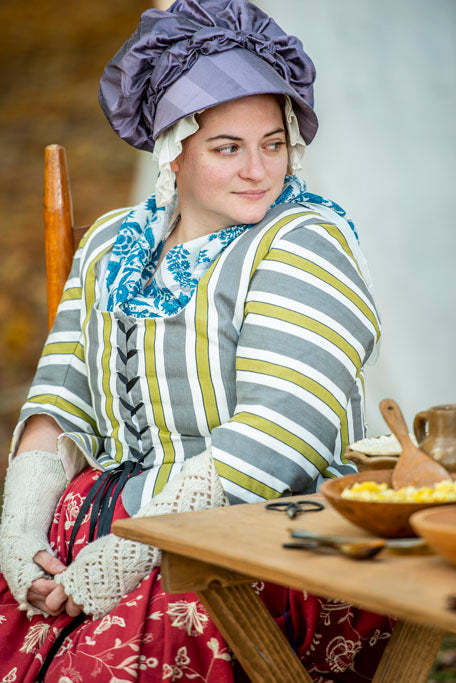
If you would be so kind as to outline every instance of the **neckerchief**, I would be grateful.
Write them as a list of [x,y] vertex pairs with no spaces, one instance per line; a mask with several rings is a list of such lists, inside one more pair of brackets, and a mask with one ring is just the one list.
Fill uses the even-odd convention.
[[[108,292],[107,311],[120,310],[127,315],[138,317],[168,317],[180,311],[190,299],[199,281],[214,261],[230,243],[245,231],[251,228],[250,224],[231,226],[172,247],[167,253],[160,266],[156,268],[164,243],[173,228],[170,224],[177,198],[170,205],[160,208],[156,207],[155,194],[128,212],[121,225],[108,263],[106,284]],[[281,193],[272,206],[296,203],[310,203],[330,208],[346,220],[356,235],[354,226],[340,206],[332,201],[306,191],[306,184],[295,176],[287,175]]]

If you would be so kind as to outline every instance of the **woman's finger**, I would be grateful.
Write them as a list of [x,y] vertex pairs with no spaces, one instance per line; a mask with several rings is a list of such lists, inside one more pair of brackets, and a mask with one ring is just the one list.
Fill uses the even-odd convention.
[[46,598],[49,593],[54,590],[57,585],[53,579],[39,578],[32,582],[31,586],[29,590],[45,598]]
[[82,606],[76,604],[71,596],[69,596],[67,600],[66,607],[66,611],[69,616],[74,617],[78,616],[83,610],[82,611]]
[[[47,596],[56,588],[55,580],[50,579],[36,579],[32,584],[27,593],[27,600],[30,604],[46,613],[51,613],[49,608],[46,603]],[[52,615],[55,616],[64,610],[64,605],[57,610],[52,610]]]
[[49,613],[54,615],[60,613],[65,606],[68,598],[64,590],[63,586],[57,585],[48,595],[46,598],[46,602],[47,610]]
[[44,550],[41,550],[36,553],[34,557],[34,562],[44,569],[48,574],[54,575],[62,572],[66,568],[64,564],[56,557]]

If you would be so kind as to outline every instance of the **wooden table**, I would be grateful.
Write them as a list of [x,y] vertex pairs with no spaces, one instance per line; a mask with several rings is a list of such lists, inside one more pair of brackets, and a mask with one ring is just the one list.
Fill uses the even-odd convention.
[[[383,551],[372,560],[356,561],[337,555],[282,548],[282,543],[290,540],[288,528],[303,528],[322,533],[362,536],[369,535],[344,519],[329,506],[324,511],[302,514],[292,521],[285,514],[265,510],[264,503],[259,503],[148,518],[123,520],[115,522],[114,531],[118,535],[158,546],[163,550],[162,577],[165,590],[171,593],[195,591],[251,679],[256,683],[297,683],[311,680],[279,629],[248,583],[260,579],[347,601],[357,606],[383,614],[396,616],[399,620],[375,675],[374,683],[424,683],[446,630],[456,632],[456,611],[449,608],[449,597],[456,595],[456,569],[434,554],[401,554]],[[323,499],[316,493],[314,500]]]

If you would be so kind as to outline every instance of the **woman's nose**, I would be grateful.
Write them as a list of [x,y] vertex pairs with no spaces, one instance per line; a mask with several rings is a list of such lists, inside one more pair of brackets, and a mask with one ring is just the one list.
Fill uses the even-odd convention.
[[250,151],[246,153],[243,159],[243,164],[240,170],[240,176],[245,179],[253,180],[259,183],[265,177],[266,173],[263,160],[259,151],[255,150],[256,151]]

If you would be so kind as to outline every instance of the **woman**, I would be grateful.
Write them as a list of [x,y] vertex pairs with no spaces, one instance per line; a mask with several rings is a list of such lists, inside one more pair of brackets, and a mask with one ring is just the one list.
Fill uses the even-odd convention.
[[[216,682],[242,679],[220,635],[194,595],[167,596],[160,587],[160,551],[110,534],[111,521],[124,516],[146,516],[275,498],[284,494],[315,491],[322,479],[351,471],[342,456],[346,443],[364,435],[362,370],[378,339],[379,327],[367,270],[351,223],[338,205],[308,193],[294,174],[305,146],[318,128],[312,100],[313,65],[297,39],[287,35],[255,6],[241,0],[177,0],[166,13],[151,9],[143,14],[139,28],[108,65],[101,80],[100,102],[114,129],[131,144],[155,153],[160,169],[155,195],[133,209],[110,212],[95,223],[77,252],[65,292],[13,439],[13,458],[8,473],[0,539],[2,570],[0,626],[0,673],[5,681],[85,681],[90,673],[105,681],[195,678]],[[297,650],[315,681],[369,680],[391,629],[390,621],[344,604],[262,583],[256,589]]]

